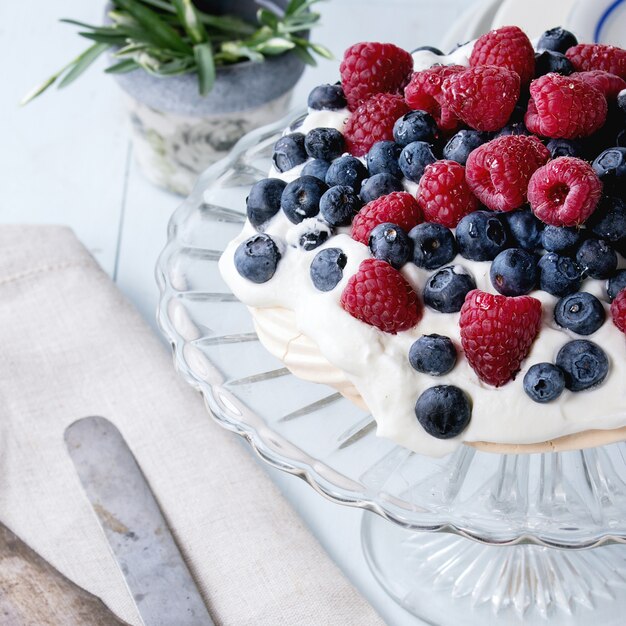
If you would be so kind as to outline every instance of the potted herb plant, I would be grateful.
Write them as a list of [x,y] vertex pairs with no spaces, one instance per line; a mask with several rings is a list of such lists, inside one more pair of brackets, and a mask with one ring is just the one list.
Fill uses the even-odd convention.
[[310,9],[318,0],[230,0],[112,0],[107,7],[105,25],[95,26],[71,20],[61,20],[82,28],[79,34],[93,43],[90,47],[25,97],[24,104],[55,84],[64,87],[74,81],[103,53],[109,52],[111,63],[105,71],[113,75],[127,95],[132,124],[134,153],[144,173],[155,184],[180,194],[188,194],[198,174],[210,164],[223,157],[237,140],[251,129],[276,120],[287,112],[292,91],[306,64],[315,64],[313,53],[332,58],[326,47],[308,41],[309,29],[319,21],[319,15]]

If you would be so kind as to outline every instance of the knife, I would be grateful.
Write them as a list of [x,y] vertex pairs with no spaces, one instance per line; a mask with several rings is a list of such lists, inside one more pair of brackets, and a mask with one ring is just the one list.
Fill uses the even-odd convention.
[[86,417],[71,424],[65,431],[65,443],[87,496],[98,518],[136,604],[145,626],[211,626],[213,622],[144,475],[118,429],[107,419],[100,417]]

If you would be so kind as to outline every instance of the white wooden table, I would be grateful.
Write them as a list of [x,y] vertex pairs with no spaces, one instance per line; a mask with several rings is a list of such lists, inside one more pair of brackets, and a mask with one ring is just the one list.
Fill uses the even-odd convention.
[[[165,242],[167,221],[181,199],[150,186],[134,163],[121,92],[103,72],[103,60],[66,90],[49,92],[23,109],[16,104],[32,86],[54,72],[87,45],[74,34],[74,28],[55,21],[62,16],[97,24],[102,18],[104,0],[25,0],[0,2],[0,54],[3,82],[0,91],[0,117],[2,145],[0,149],[0,221],[15,223],[62,223],[70,226],[156,331],[155,315],[158,293],[154,278],[154,263]],[[328,45],[339,59],[346,46],[361,40],[391,41],[408,49],[427,44],[435,46],[452,23],[474,0],[332,0],[319,6],[324,24],[315,31],[314,39]],[[329,503],[296,478],[266,467],[268,472],[338,564],[390,625],[413,625],[421,623],[395,604],[380,588],[368,570],[360,548],[360,511]],[[294,103],[302,104],[313,85],[336,80],[338,60],[307,70],[296,89]]]

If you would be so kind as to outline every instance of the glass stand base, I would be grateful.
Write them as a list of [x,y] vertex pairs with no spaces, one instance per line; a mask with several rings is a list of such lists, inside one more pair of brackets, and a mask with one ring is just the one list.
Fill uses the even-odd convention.
[[626,621],[626,545],[615,545],[586,550],[560,550],[528,545],[494,547],[445,533],[410,532],[373,513],[365,512],[362,527],[362,543],[367,561],[377,580],[394,599],[411,613],[432,624],[439,626],[471,626],[491,624],[564,626],[623,625]]

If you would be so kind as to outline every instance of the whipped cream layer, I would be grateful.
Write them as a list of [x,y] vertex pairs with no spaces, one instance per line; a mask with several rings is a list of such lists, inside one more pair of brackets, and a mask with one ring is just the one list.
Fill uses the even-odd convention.
[[[557,326],[552,315],[558,298],[539,290],[529,293],[542,302],[543,311],[542,328],[516,379],[497,389],[481,381],[463,357],[460,340],[459,313],[445,314],[424,307],[421,323],[409,330],[392,336],[356,319],[342,309],[340,302],[341,293],[362,261],[371,257],[368,247],[352,239],[347,228],[343,228],[321,246],[309,252],[293,246],[303,226],[292,224],[280,210],[262,229],[276,241],[282,255],[274,275],[267,283],[255,284],[239,275],[233,261],[236,247],[258,231],[247,221],[241,232],[227,247],[218,264],[222,275],[236,297],[250,307],[287,309],[293,312],[296,326],[292,340],[309,341],[305,349],[292,351],[286,364],[298,375],[308,379],[332,383],[339,369],[357,391],[377,422],[377,434],[416,452],[433,456],[447,455],[464,442],[491,442],[501,444],[528,444],[548,441],[583,431],[616,429],[626,425],[626,338],[611,322],[604,281],[587,279],[580,288],[598,297],[606,308],[607,318],[601,329],[586,338],[598,344],[607,354],[610,364],[609,374],[603,384],[591,390],[575,393],[565,390],[557,400],[547,404],[536,404],[524,392],[522,382],[526,371],[536,363],[554,361],[561,347],[579,336]],[[414,408],[417,398],[427,388],[441,384],[456,385],[467,393],[472,403],[472,416],[468,427],[455,439],[439,440],[427,434],[416,419]],[[408,361],[409,348],[417,338],[432,332],[450,337],[458,349],[459,357],[455,368],[445,376],[433,377],[414,371]],[[341,248],[347,258],[342,280],[331,292],[320,292],[310,280],[310,265],[316,254],[324,248]],[[311,111],[297,130],[303,134],[316,127],[331,127],[342,131],[349,114],[347,110],[334,111]],[[496,294],[489,277],[491,262],[476,262],[457,256],[452,265],[472,275],[478,289]],[[437,270],[424,270],[409,262],[400,271],[421,297],[426,280]],[[472,43],[454,52],[454,57],[434,57],[439,62],[466,64]],[[299,176],[303,165],[283,173],[273,170],[268,175],[290,182]],[[315,346],[333,368],[324,378]],[[422,58],[431,53],[414,53],[416,68],[421,69]],[[404,180],[405,189],[415,195],[418,184]],[[267,346],[274,354],[281,355],[280,346]],[[288,340],[282,353],[287,355]],[[626,264],[620,257],[621,268]]]

